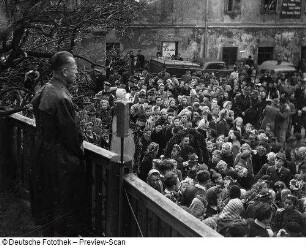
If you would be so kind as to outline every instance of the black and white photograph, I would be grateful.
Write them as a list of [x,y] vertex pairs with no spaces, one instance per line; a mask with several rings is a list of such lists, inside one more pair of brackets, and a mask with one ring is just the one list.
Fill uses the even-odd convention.
[[[306,0],[0,0],[0,245],[125,245],[134,246],[146,244],[183,246],[202,243],[238,246],[239,242],[224,242],[224,238],[274,238],[277,246],[301,243],[306,235]],[[280,238],[292,238],[293,242],[281,242]],[[147,238],[147,242],[137,242],[143,237]],[[191,242],[181,241],[186,236]],[[214,239],[207,242],[201,238]],[[167,242],[154,242],[163,239]]]

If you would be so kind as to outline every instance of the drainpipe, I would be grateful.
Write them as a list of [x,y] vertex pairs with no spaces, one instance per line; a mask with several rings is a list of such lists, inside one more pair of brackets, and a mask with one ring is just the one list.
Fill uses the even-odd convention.
[[208,0],[205,0],[205,25],[203,41],[203,47],[204,45],[203,52],[203,60],[205,61],[207,57],[208,49]]

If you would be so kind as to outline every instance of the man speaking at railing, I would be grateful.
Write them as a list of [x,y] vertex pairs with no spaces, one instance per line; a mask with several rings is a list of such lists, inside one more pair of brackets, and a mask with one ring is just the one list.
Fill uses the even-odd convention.
[[32,101],[36,121],[37,131],[35,143],[35,161],[31,169],[31,198],[32,212],[37,224],[40,225],[44,236],[78,236],[81,225],[79,216],[85,213],[81,211],[81,189],[84,188],[83,182],[83,164],[82,160],[83,156],[82,139],[75,118],[71,96],[68,90],[69,86],[74,83],[77,73],[77,66],[73,55],[65,51],[61,51],[56,53],[50,60],[51,68],[53,71],[53,77],[46,85],[39,90]]

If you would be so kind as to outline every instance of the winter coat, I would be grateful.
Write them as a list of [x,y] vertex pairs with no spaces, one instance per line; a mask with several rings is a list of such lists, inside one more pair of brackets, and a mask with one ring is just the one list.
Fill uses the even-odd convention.
[[[72,100],[69,91],[59,79],[52,78],[50,82],[40,89],[32,100],[37,127],[36,129],[34,153],[34,161],[30,172],[31,202],[32,210],[34,218],[37,224],[51,224],[53,219],[60,218],[61,220],[54,222],[55,227],[65,227],[64,223],[73,227],[65,229],[70,232],[79,225],[81,206],[84,199],[82,198],[84,186],[83,181],[84,169],[82,160],[83,156],[82,146],[82,136],[79,128],[76,123]],[[59,231],[64,234],[72,234],[63,231]]]
[[240,95],[236,97],[234,104],[234,108],[235,116],[239,116],[242,117],[242,112],[245,112],[250,107],[251,101],[250,97],[242,95]]
[[274,132],[276,119],[278,115],[279,109],[273,106],[268,105],[264,110],[262,114],[263,114],[263,118],[260,129],[265,129],[267,124],[271,124],[270,125],[272,132]]
[[158,157],[164,153],[164,150],[167,144],[167,142],[164,132],[164,130],[162,130],[158,132],[155,130],[153,130],[151,136],[151,141],[156,143],[159,144],[159,151],[157,157]]
[[284,108],[280,112],[279,111],[276,119],[275,132],[277,138],[280,143],[284,143],[286,140],[286,136],[289,125],[290,119],[290,109],[289,105],[286,104]]
[[146,153],[144,157],[140,166],[139,178],[143,180],[144,181],[146,181],[147,176],[149,172],[152,168],[153,163],[153,159],[155,158],[153,153]]

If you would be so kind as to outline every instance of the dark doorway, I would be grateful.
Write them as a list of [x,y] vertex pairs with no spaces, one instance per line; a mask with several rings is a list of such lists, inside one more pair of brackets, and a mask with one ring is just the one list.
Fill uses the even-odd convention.
[[274,48],[272,47],[259,47],[258,50],[258,65],[259,65],[263,62],[269,60],[273,60],[273,52]]
[[306,60],[306,46],[302,46],[301,51],[301,58],[305,58]]
[[223,47],[223,49],[222,60],[228,64],[228,65],[232,65],[236,63],[237,61],[238,47]]

